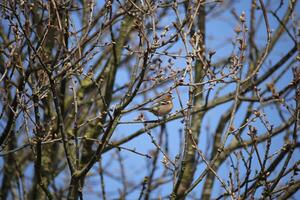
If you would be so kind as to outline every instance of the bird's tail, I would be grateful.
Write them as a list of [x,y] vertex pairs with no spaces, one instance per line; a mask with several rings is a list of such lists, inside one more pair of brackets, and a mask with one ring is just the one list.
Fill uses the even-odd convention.
[[148,111],[153,109],[144,107],[142,108],[137,109],[140,110],[148,110]]

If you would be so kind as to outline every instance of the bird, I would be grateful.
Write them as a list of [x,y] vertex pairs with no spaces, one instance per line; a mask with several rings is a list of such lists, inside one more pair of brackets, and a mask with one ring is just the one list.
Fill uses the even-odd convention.
[[145,110],[149,111],[158,117],[160,116],[164,116],[171,112],[171,111],[173,108],[173,102],[172,100],[173,98],[171,94],[166,94],[164,95],[158,99],[156,101],[151,107],[140,108],[139,110]]

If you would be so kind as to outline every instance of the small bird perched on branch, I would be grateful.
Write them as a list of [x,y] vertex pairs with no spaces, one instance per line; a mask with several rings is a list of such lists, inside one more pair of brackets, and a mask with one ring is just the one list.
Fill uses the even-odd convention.
[[165,94],[157,100],[156,101],[151,107],[147,108],[141,108],[138,110],[147,110],[153,113],[154,115],[159,116],[164,116],[171,112],[171,111],[173,107],[173,103],[172,99],[173,99],[171,94]]

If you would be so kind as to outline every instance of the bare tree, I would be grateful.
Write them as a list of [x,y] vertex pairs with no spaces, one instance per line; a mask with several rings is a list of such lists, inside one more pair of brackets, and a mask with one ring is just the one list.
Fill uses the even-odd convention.
[[[296,195],[300,186],[299,167],[299,126],[300,74],[299,17],[297,0],[256,0],[240,1],[204,0],[190,1],[108,0],[104,1],[86,0],[77,1],[67,0],[23,0],[0,1],[1,18],[0,23],[0,113],[1,199],[83,199],[88,198],[115,199],[286,199]],[[157,117],[140,109],[152,107],[154,102],[160,101],[167,94],[172,94],[174,107],[170,113]]]

